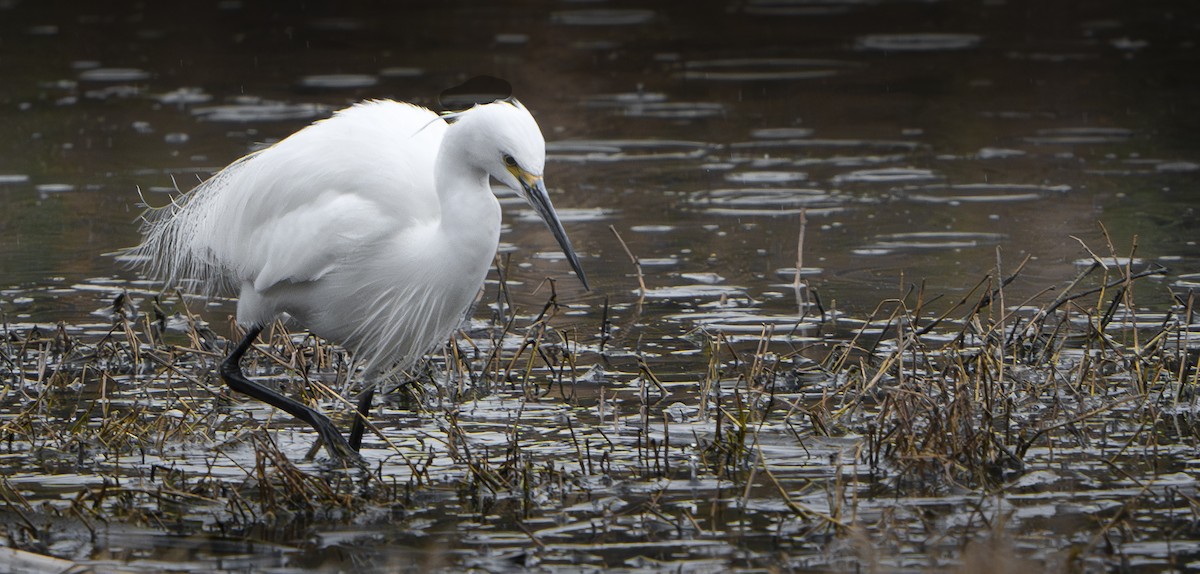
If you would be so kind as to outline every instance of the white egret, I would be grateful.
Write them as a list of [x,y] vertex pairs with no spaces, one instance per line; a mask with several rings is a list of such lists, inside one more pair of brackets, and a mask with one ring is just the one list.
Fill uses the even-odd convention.
[[521,194],[548,225],[585,289],[588,284],[573,247],[554,210],[543,181],[545,141],[532,115],[516,100],[506,99],[441,116],[427,109],[393,101],[366,101],[335,113],[262,150],[239,159],[166,207],[146,210],[142,243],[130,251],[150,273],[174,284],[189,279],[208,293],[237,292],[237,321],[248,329],[245,337],[222,364],[219,372],[230,388],[273,405],[312,425],[334,458],[355,459],[376,385],[370,384],[358,399],[358,414],[348,442],[325,414],[245,378],[239,362],[264,327],[284,312],[312,332],[344,346],[371,379],[413,366],[428,350],[445,341],[460,324],[477,295],[497,250],[502,210],[488,183],[492,177]]

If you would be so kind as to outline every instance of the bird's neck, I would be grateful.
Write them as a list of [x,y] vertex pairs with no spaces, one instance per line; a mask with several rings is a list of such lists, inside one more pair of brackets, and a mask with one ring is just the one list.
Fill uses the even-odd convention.
[[495,235],[499,232],[500,218],[499,203],[491,190],[488,173],[473,161],[461,138],[450,129],[441,145],[435,166],[435,176],[441,211],[441,225],[446,232],[453,234],[456,229],[483,227],[487,229],[495,228]]

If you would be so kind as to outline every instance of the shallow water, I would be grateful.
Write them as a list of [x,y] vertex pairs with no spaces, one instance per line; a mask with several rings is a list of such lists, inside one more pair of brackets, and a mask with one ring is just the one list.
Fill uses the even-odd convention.
[[[0,0],[0,312],[17,328],[64,322],[79,332],[100,336],[109,329],[102,312],[122,290],[146,300],[157,290],[108,254],[137,242],[138,189],[154,205],[246,153],[359,99],[387,97],[434,106],[440,91],[478,73],[505,77],[538,119],[548,140],[547,182],[595,290],[584,293],[533,212],[511,197],[504,199],[509,290],[522,313],[537,313],[547,295],[534,289],[549,275],[567,309],[554,321],[586,350],[597,348],[606,300],[615,331],[608,351],[623,359],[609,378],[628,383],[635,350],[669,383],[692,384],[707,365],[690,332],[699,326],[753,346],[770,324],[775,344],[795,346],[847,336],[885,298],[903,296],[913,285],[957,300],[989,273],[1009,274],[1029,258],[1007,295],[1010,305],[1072,280],[1096,254],[1165,265],[1169,272],[1139,288],[1138,301],[1161,312],[1174,292],[1193,290],[1200,274],[1200,124],[1194,103],[1200,100],[1200,11],[1189,2],[1135,3],[775,1],[628,4],[534,1],[507,8],[467,3],[291,6],[241,2],[67,4]],[[498,530],[513,541],[484,535],[397,551],[427,529],[447,532],[455,521],[421,515],[389,532],[320,532],[322,543],[302,550],[284,533],[257,544],[113,533],[108,544],[147,559],[232,560],[230,570],[300,563],[315,567],[330,541],[371,539],[378,563],[450,552],[449,562],[500,570],[514,565],[504,549],[530,539],[509,526]],[[796,557],[813,551],[812,568],[836,568],[853,551],[806,532],[768,509],[740,508],[727,521],[746,523],[746,545],[694,537],[679,568],[695,571],[723,570],[749,548],[770,548],[784,531]],[[801,273],[832,317],[846,317],[829,332],[799,318],[793,285],[802,212],[807,219]],[[575,548],[565,542],[549,550],[554,565],[593,552],[632,570],[670,559],[672,549]],[[979,505],[1014,505],[1011,514],[1037,525],[1046,504],[1086,507],[1076,517],[1102,516],[1105,503],[1083,494],[1041,502],[994,501],[970,494]],[[765,455],[789,466],[791,486],[803,483],[806,461],[824,461],[812,471],[828,476],[840,445]],[[547,524],[530,524],[541,540],[571,540],[572,509]],[[894,568],[936,565],[938,553],[897,548]],[[1064,470],[1061,476],[1040,476],[1046,484],[1091,480],[1106,469]],[[210,301],[204,314],[222,335],[230,303]],[[640,302],[636,271],[620,241],[639,258],[647,289]],[[1045,453],[1055,460],[1085,461],[1093,451]],[[464,415],[487,420],[487,404],[464,406]],[[1154,564],[1159,548],[1132,548],[1129,552]],[[625,496],[596,487],[588,504]],[[858,511],[895,519],[869,500]],[[658,527],[638,522],[619,527],[644,534]],[[963,501],[945,497],[928,505],[952,508]],[[543,457],[573,459],[573,448]],[[9,476],[48,485],[42,476]],[[1031,499],[1046,490],[1030,482]],[[972,519],[950,512],[947,521]]]

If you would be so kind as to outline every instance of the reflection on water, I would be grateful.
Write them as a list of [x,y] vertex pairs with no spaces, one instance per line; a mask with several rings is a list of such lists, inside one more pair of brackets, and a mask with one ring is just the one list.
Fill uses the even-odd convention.
[[[602,315],[625,327],[621,337],[649,357],[691,357],[685,332],[697,327],[728,333],[731,341],[754,341],[765,325],[778,327],[777,340],[801,345],[817,335],[796,317],[795,273],[801,213],[808,217],[802,275],[837,311],[862,314],[913,282],[937,293],[963,293],[1000,264],[1009,269],[1028,257],[1022,273],[1035,280],[1012,286],[1013,302],[1068,281],[1094,260],[1073,237],[1096,248],[1112,239],[1123,256],[1137,237],[1136,265],[1162,261],[1171,272],[1161,283],[1186,292],[1199,285],[1200,132],[1194,102],[1200,101],[1200,13],[1192,3],[914,2],[752,0],[609,5],[537,0],[510,7],[464,2],[293,6],[217,0],[186,3],[43,3],[0,0],[0,249],[0,310],[11,324],[45,326],[62,321],[102,335],[95,313],[123,289],[148,300],[156,291],[107,254],[135,242],[139,192],[156,205],[224,165],[356,100],[387,97],[433,106],[440,91],[478,73],[504,77],[539,120],[548,140],[547,181],[596,292],[559,280],[555,288],[578,324],[597,325]],[[535,217],[508,200],[502,249],[513,303],[528,310],[543,302],[542,277],[564,277],[568,267]],[[211,322],[220,325],[233,306],[219,300],[208,303]],[[1138,298],[1161,306],[1170,299],[1163,289]],[[643,294],[634,273],[645,273]]]

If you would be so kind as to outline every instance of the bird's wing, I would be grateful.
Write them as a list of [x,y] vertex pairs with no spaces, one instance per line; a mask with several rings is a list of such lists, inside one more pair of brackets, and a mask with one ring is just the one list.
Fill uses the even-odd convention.
[[440,210],[433,177],[434,163],[445,125],[433,112],[405,104],[380,101],[356,105],[311,126],[266,149],[239,160],[188,194],[164,213],[148,222],[146,241],[136,251],[151,255],[159,275],[171,280],[196,279],[213,291],[250,282],[260,293],[281,282],[316,281],[381,237],[440,218]]
[[357,194],[328,191],[313,200],[256,227],[250,241],[257,251],[240,274],[252,282],[255,290],[261,293],[282,282],[299,283],[319,280],[339,265],[352,261],[391,232],[391,220],[379,205]]

